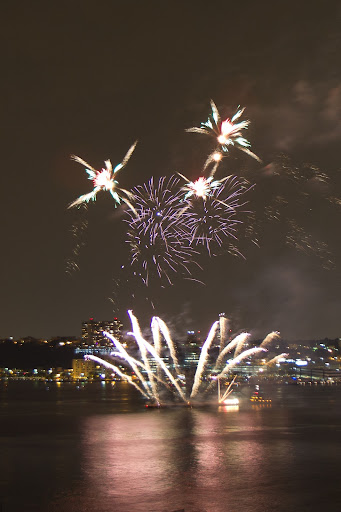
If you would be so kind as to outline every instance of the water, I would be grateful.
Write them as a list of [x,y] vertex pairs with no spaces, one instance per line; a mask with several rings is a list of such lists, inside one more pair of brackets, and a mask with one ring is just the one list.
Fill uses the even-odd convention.
[[341,490],[339,484],[341,465],[341,387],[312,387],[286,386],[266,389],[273,399],[271,407],[252,407],[247,398],[248,390],[239,410],[195,409],[145,410],[143,400],[126,384],[89,384],[85,385],[24,382],[1,382],[0,387],[0,492],[1,512],[136,512],[171,512],[183,509],[187,512],[254,512],[341,511]]

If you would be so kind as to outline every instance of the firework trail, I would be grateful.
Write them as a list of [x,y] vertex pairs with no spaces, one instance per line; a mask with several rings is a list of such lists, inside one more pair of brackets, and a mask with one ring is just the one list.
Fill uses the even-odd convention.
[[[121,343],[109,333],[104,334],[110,339],[117,350],[111,353],[111,357],[119,359],[120,364],[126,364],[140,381],[141,385],[135,383],[130,376],[111,363],[96,356],[86,356],[86,358],[91,359],[111,369],[118,375],[134,386],[145,397],[160,404],[160,397],[157,384],[162,384],[168,393],[172,393],[174,397],[188,403],[184,390],[179,384],[179,377],[178,372],[181,368],[175,356],[169,355],[174,364],[165,364],[161,336],[161,332],[166,343],[164,348],[171,352],[175,347],[165,323],[158,317],[153,317],[151,323],[151,330],[153,338],[153,345],[143,338],[137,318],[133,315],[132,311],[128,311],[133,330],[132,334],[139,348],[142,360],[140,361],[130,356]],[[201,387],[206,392],[212,389],[216,384],[217,380],[212,378],[221,364],[226,353],[232,350],[242,338],[246,339],[249,334],[243,333],[239,335],[223,349],[215,365],[211,364],[208,367],[209,350],[215,337],[219,321],[213,324],[205,341],[202,346],[200,355],[195,374],[193,383],[188,383],[187,393],[190,398],[196,398]],[[236,364],[249,357],[260,352],[268,352],[262,346],[246,350],[227,363],[220,372],[218,378],[224,377]],[[181,385],[187,385],[184,380]],[[204,372],[207,378],[203,379]],[[148,375],[148,381],[145,380]]]
[[72,239],[72,256],[66,260],[66,273],[70,274],[70,275],[74,272],[79,270],[78,262],[81,250],[85,245],[85,235],[88,227],[87,212],[87,205],[83,203],[79,209],[79,217],[72,225],[70,231]]
[[[158,317],[154,317],[153,320],[155,319],[160,330],[169,348],[171,357],[173,361],[173,363],[176,369],[178,368],[179,364],[174,344],[172,339],[171,338],[168,328],[164,321],[160,318]],[[157,344],[157,341],[159,337],[159,333],[156,338],[154,340],[154,345],[156,348]]]
[[334,204],[338,206],[341,206],[341,199],[333,196],[330,196],[328,199],[331,204]]
[[[198,133],[208,135],[214,137],[218,144],[217,148],[207,159],[205,166],[205,168],[213,161],[219,162],[223,154],[228,152],[230,146],[234,146],[260,162],[259,157],[252,152],[249,148],[251,145],[249,141],[242,136],[242,131],[248,128],[250,121],[246,120],[237,122],[243,113],[245,108],[237,110],[236,114],[230,119],[228,118],[224,121],[222,121],[215,103],[211,100],[211,107],[212,111],[206,122],[202,122],[200,127],[193,127],[186,130],[188,132]],[[216,168],[215,166],[212,176],[214,173]]]
[[113,311],[115,313],[119,316],[120,310],[120,299],[122,299],[121,292],[120,294],[122,287],[122,282],[121,278],[117,277],[116,277],[112,279],[113,283],[113,284],[110,296],[108,298],[112,305]]
[[[234,348],[240,346],[242,347],[250,336],[250,333],[244,332],[235,337],[221,352],[218,357],[215,364],[214,370],[215,370],[220,366],[223,361],[223,360],[227,353],[232,352],[230,351]],[[236,348],[236,352],[237,352],[237,348]]]
[[119,376],[128,382],[133,386],[146,398],[150,398],[150,396],[143,391],[132,379],[132,377],[122,372],[119,368],[105,360],[96,356],[92,355],[86,355],[84,356],[86,360],[92,360],[112,370]]
[[260,347],[264,347],[268,345],[274,340],[280,338],[280,332],[278,331],[274,331],[268,334],[260,345]]
[[[142,362],[128,355],[128,357],[119,351],[114,351],[110,353],[110,357],[111,357],[114,359],[121,359],[130,365],[133,370],[133,368],[132,363],[137,366],[141,368],[146,371],[146,369]],[[104,331],[103,334],[105,334]]]
[[[267,335],[262,342],[259,347],[248,349],[241,352],[242,349],[251,335],[247,332],[243,332],[235,337],[231,342],[226,345],[219,355],[214,366],[213,371],[214,372],[220,367],[224,359],[228,353],[235,349],[233,359],[228,361],[222,372],[218,375],[217,379],[223,376],[231,369],[237,364],[244,359],[257,353],[263,350],[263,351],[268,352],[263,346],[268,344],[280,334],[276,332],[273,332]],[[214,382],[211,382],[206,390],[207,391],[211,390],[214,385]]]
[[282,153],[281,152],[274,161],[266,166],[266,169],[274,176],[284,177],[294,183],[301,184],[316,185],[323,184],[328,185],[330,181],[329,175],[322,171],[315,165],[306,162],[301,165],[294,164],[288,156]]
[[172,284],[172,277],[178,273],[189,278],[192,274],[191,270],[192,266],[200,267],[195,258],[198,252],[188,244],[187,239],[184,235],[188,229],[183,216],[178,215],[181,208],[181,197],[178,191],[179,180],[173,176],[167,180],[164,176],[155,185],[152,177],[146,185],[136,187],[132,190],[133,196],[133,205],[137,215],[127,211],[128,219],[127,242],[130,246],[132,267],[147,286],[152,278],[160,279],[162,284]]
[[151,323],[151,328],[154,345],[155,350],[158,356],[160,356],[161,352],[161,341],[160,330],[157,317],[153,316]]
[[137,337],[139,339],[140,343],[144,345],[146,349],[160,365],[163,370],[173,385],[174,385],[180,396],[185,402],[186,400],[185,396],[178,383],[169,370],[163,361],[156,352],[154,347],[145,340],[142,337],[139,325],[137,319],[133,314],[129,309],[128,314],[131,320],[133,331],[134,336],[138,343]]
[[[120,342],[113,336],[109,333],[105,331],[103,331],[103,333],[107,338],[111,340],[111,341],[118,350],[121,355],[130,365],[137,376],[140,380],[147,393],[149,393],[149,389],[147,384],[141,373],[138,368],[133,358],[131,358]],[[144,367],[145,369],[145,364]]]
[[[147,370],[143,363],[130,356],[129,355],[125,356],[120,352],[111,352],[109,356],[117,360],[117,358],[123,360],[120,362],[124,362],[128,364],[134,372],[133,364],[141,368],[145,371],[147,372]],[[158,375],[154,375],[155,378],[169,390],[170,390],[168,383],[161,379]],[[158,398],[157,393],[156,395],[150,394],[149,390],[150,399],[151,398]]]
[[[220,353],[214,365],[213,372],[216,372],[222,364],[224,359],[228,353],[235,349],[234,356],[235,359],[241,349],[247,341],[251,334],[246,332],[238,334],[231,342],[229,342],[226,346]],[[208,387],[206,391],[211,390],[214,385],[213,380]],[[230,360],[227,364],[231,364]]]
[[220,378],[224,377],[227,373],[229,373],[231,369],[245,359],[253,355],[257,354],[261,352],[267,352],[267,350],[263,348],[259,347],[255,347],[246,350],[230,361],[229,362],[225,367],[221,373],[216,378]]
[[154,375],[152,371],[150,366],[147,352],[149,351],[146,340],[143,338],[139,324],[136,318],[133,314],[131,310],[129,310],[128,313],[132,324],[133,330],[132,336],[133,335],[140,350],[141,356],[144,364],[146,368],[149,381],[153,391],[154,396],[158,399],[156,384],[154,379]]
[[313,235],[306,233],[303,227],[298,225],[295,220],[291,219],[287,221],[289,230],[285,237],[285,243],[289,246],[308,255],[311,254],[318,258],[322,264],[322,267],[327,270],[333,269],[335,266],[332,255],[326,243],[320,240],[317,240]]
[[232,387],[237,377],[238,376],[235,376],[230,383],[227,388],[225,392],[219,399],[219,403],[222,403],[233,391],[233,387]]
[[249,336],[240,336],[238,337],[238,341],[236,344],[234,354],[234,358],[236,357],[242,352],[243,348],[246,343]]
[[281,154],[272,162],[264,167],[256,177],[256,185],[253,190],[252,205],[253,212],[248,212],[247,219],[242,226],[239,226],[239,240],[250,240],[258,246],[262,245],[263,239],[277,237],[277,244],[281,243],[300,252],[319,259],[323,268],[329,270],[335,267],[334,259],[327,244],[316,237],[316,226],[322,216],[330,213],[330,204],[335,204],[334,196],[329,195],[332,184],[328,175],[312,164],[305,163],[296,166],[286,155]]
[[207,361],[208,355],[208,351],[214,339],[219,323],[217,320],[212,326],[209,333],[207,338],[202,347],[200,356],[196,372],[194,377],[194,381],[190,397],[191,398],[195,397],[199,389],[200,384],[203,372]]
[[288,357],[289,354],[287,353],[282,353],[274,357],[270,360],[266,362],[266,365],[271,365],[276,363],[281,359]]
[[131,156],[136,146],[137,140],[129,149],[121,163],[120,163],[113,169],[110,159],[105,161],[105,167],[100,170],[96,170],[90,165],[78,156],[72,155],[71,158],[77,162],[85,166],[85,169],[88,175],[88,179],[93,181],[93,188],[92,192],[81,196],[70,204],[69,208],[79,206],[83,203],[87,203],[90,201],[95,201],[99,191],[109,191],[115,202],[115,206],[120,205],[122,201],[127,204],[130,209],[134,210],[130,202],[132,196],[131,192],[118,187],[118,181],[115,179],[118,172],[125,167]]
[[[152,337],[156,353],[160,358],[162,349],[161,342],[161,337],[160,330],[157,317],[153,316],[151,323],[151,327]],[[161,374],[161,369],[159,365],[157,367],[157,375],[160,380]]]

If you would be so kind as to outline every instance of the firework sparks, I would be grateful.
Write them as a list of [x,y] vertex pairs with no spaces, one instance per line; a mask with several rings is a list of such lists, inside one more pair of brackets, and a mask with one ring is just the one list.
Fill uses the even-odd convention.
[[107,361],[94,355],[87,355],[86,354],[85,359],[91,360],[100,364],[101,364],[107,368],[111,369],[114,372],[120,377],[122,378],[137,389],[145,398],[149,398],[151,397],[147,394],[133,381],[131,376],[126,374],[119,369],[118,367]]
[[234,357],[235,357],[240,353],[242,348],[246,343],[249,337],[250,337],[250,333],[245,332],[236,336],[223,350],[220,354],[216,362],[216,369],[223,361],[223,360],[227,353],[228,353],[234,348],[235,348]]
[[260,162],[262,160],[249,149],[251,145],[249,141],[242,135],[242,131],[248,128],[250,121],[246,120],[243,121],[239,120],[244,111],[244,108],[238,110],[232,118],[222,121],[215,103],[211,99],[211,107],[212,111],[207,121],[202,123],[200,127],[193,127],[186,130],[188,132],[198,133],[213,136],[218,143],[218,147],[208,158],[206,162],[205,167],[213,161],[219,162],[224,154],[228,152],[230,146],[234,146]]
[[260,346],[263,347],[264,347],[272,343],[275,339],[279,339],[280,337],[280,332],[278,331],[273,331],[267,335],[263,341]]
[[185,396],[177,381],[167,367],[163,361],[161,357],[159,357],[154,347],[142,338],[139,324],[136,317],[133,314],[131,310],[129,310],[128,313],[130,317],[133,329],[133,333],[135,338],[138,342],[145,347],[145,348],[159,364],[172,384],[173,384],[180,396],[184,401],[186,400]]
[[[241,201],[242,196],[248,192],[250,188],[244,183],[240,181],[235,177],[226,177],[225,179],[213,181],[209,178],[208,179],[202,178],[204,185],[200,188],[204,193],[194,195],[189,199],[189,191],[185,197],[186,206],[182,209],[181,214],[186,223],[188,230],[183,234],[188,237],[189,245],[200,245],[205,246],[210,256],[213,251],[229,244],[229,252],[233,252],[234,255],[241,255],[235,245],[229,243],[237,240],[237,226],[243,221],[237,217],[237,212],[241,212],[247,201]],[[207,180],[210,180],[206,190],[205,188]],[[185,186],[189,188],[191,183]]]
[[91,201],[95,201],[97,194],[101,191],[108,191],[115,201],[115,205],[120,205],[122,201],[127,204],[131,210],[135,211],[130,202],[132,196],[131,192],[118,187],[118,181],[115,179],[118,172],[125,167],[131,156],[136,146],[137,142],[135,142],[129,149],[121,163],[120,163],[113,169],[110,159],[105,161],[105,167],[100,170],[96,170],[90,165],[78,156],[72,155],[71,158],[77,162],[85,166],[85,169],[88,175],[88,179],[92,180],[93,184],[93,189],[89,194],[82,195],[70,204],[69,208],[79,206],[83,203],[87,203]]
[[217,376],[217,378],[221,378],[223,377],[230,372],[231,369],[245,359],[259,353],[263,352],[267,352],[267,350],[263,348],[259,347],[254,347],[244,351],[236,357],[230,361],[226,365],[222,372]]
[[152,335],[154,343],[154,347],[158,356],[160,356],[161,352],[161,340],[160,329],[157,317],[153,316],[151,323],[151,327]]
[[212,326],[209,333],[207,338],[202,347],[200,356],[195,375],[192,389],[190,397],[192,398],[195,397],[198,392],[201,381],[202,376],[208,356],[208,351],[214,339],[219,322],[217,320]]
[[175,368],[178,368],[179,364],[174,344],[167,326],[165,322],[161,318],[157,317],[153,317],[152,324],[152,332],[153,330],[153,325],[154,319],[158,326],[159,331],[157,334],[155,331],[154,345],[158,353],[160,351],[158,342],[160,338],[160,332],[161,332],[169,348],[170,354],[174,364]]
[[239,229],[240,247],[244,240],[250,240],[258,246],[261,246],[266,237],[276,238],[277,242],[287,246],[305,254],[319,259],[323,268],[329,270],[335,268],[334,257],[327,244],[321,239],[317,238],[316,220],[324,217],[329,211],[333,196],[329,195],[333,185],[332,180],[316,166],[306,163],[298,165],[291,161],[286,155],[280,154],[257,175],[257,184],[253,190],[252,204],[254,211],[247,214],[247,219]]
[[[219,372],[218,379],[223,378],[240,362],[256,354],[268,351],[261,346],[247,349],[227,362],[223,361],[225,355],[233,350],[241,341],[245,342],[249,334],[244,332],[239,335],[223,349],[214,365],[210,349],[215,339],[217,329],[219,322],[214,322],[205,341],[202,346],[193,381],[186,382],[186,378],[182,371],[182,367],[177,358],[175,346],[165,322],[160,317],[153,317],[151,323],[152,342],[147,342],[142,333],[138,320],[130,309],[128,312],[132,326],[132,335],[135,340],[141,356],[141,361],[131,356],[119,341],[108,333],[104,333],[112,342],[116,349],[110,356],[119,360],[120,368],[109,362],[96,356],[86,356],[86,358],[91,359],[111,369],[118,375],[136,388],[146,398],[160,404],[165,391],[167,397],[172,397],[187,403],[191,400],[200,401],[199,393],[206,392],[213,389],[217,382],[217,371]],[[137,383],[132,379],[129,370],[134,373]],[[123,371],[121,365],[124,365],[127,371]]]
[[127,352],[120,342],[113,336],[109,333],[105,331],[103,331],[103,333],[107,338],[111,340],[114,345],[118,350],[121,357],[125,359],[130,365],[140,380],[147,393],[149,392],[149,389],[147,384],[140,371],[139,370],[138,366],[142,365],[141,363],[137,363]]
[[333,256],[329,250],[328,246],[325,242],[316,239],[313,235],[306,233],[302,226],[298,225],[295,220],[291,219],[287,220],[288,231],[285,237],[285,243],[289,246],[308,255],[313,254],[320,260],[323,268],[327,270],[333,269],[335,267],[335,263],[333,260]]
[[81,250],[85,245],[85,235],[88,227],[87,212],[88,204],[82,203],[79,208],[78,212],[80,217],[72,224],[70,231],[72,238],[72,256],[67,259],[66,264],[66,273],[70,274],[70,275],[74,272],[79,270],[78,262]]
[[194,259],[198,253],[191,247],[185,234],[188,230],[183,216],[178,216],[182,206],[178,188],[179,180],[173,176],[167,180],[163,176],[155,185],[153,177],[148,183],[133,189],[133,205],[137,215],[133,215],[128,209],[128,223],[129,227],[127,231],[128,241],[131,251],[131,265],[147,286],[151,278],[155,277],[160,280],[162,284],[172,284],[173,276],[179,273],[183,276],[192,277],[191,268],[195,265],[200,268]]
[[204,200],[212,194],[214,190],[218,189],[224,181],[229,178],[224,178],[221,180],[213,180],[213,177],[206,178],[201,175],[196,181],[192,182],[183,175],[179,173],[178,174],[186,181],[186,185],[181,188],[186,193],[184,198],[185,200],[193,196],[197,198],[201,198]]
[[287,353],[282,353],[274,357],[270,360],[266,362],[266,365],[271,366],[271,365],[280,363],[281,361],[282,360],[288,357],[289,354]]
[[236,375],[229,384],[226,390],[219,399],[219,403],[224,403],[224,401],[233,391],[233,387],[232,387],[237,377]]
[[221,351],[216,361],[214,369],[216,370],[223,361],[223,360],[227,353],[228,353],[234,348],[242,341],[243,343],[244,344],[250,336],[250,333],[245,332],[238,335],[230,342]]
[[[147,372],[147,369],[142,362],[132,357],[127,353],[124,356],[124,353],[120,351],[116,352],[115,351],[110,353],[110,357],[117,359],[124,360],[119,362],[121,363],[124,362],[129,364],[133,370],[134,366],[134,365],[141,368],[143,371]],[[154,374],[153,377],[154,378],[164,386],[168,389],[170,390],[170,387],[168,383],[157,375]],[[155,395],[151,394],[150,393],[148,389],[148,393],[150,394],[150,398],[154,398],[158,396],[156,391]],[[108,334],[104,333],[102,333],[106,335]]]
[[[150,366],[147,352],[149,351],[149,344],[143,338],[139,324],[136,318],[133,314],[129,309],[128,314],[132,323],[133,331],[131,334],[135,337],[136,342],[138,345],[142,358],[144,365],[145,365],[148,377],[153,393],[158,401],[158,395],[157,393],[155,380]],[[157,358],[159,356],[156,354]]]

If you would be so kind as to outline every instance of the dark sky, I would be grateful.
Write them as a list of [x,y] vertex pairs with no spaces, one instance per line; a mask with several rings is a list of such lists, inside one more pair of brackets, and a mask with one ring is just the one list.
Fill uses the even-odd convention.
[[[3,1],[1,9],[1,162],[2,184],[0,337],[79,335],[81,321],[92,316],[99,320],[119,315],[128,329],[125,308],[133,307],[143,326],[148,325],[152,311],[144,297],[147,293],[157,305],[157,313],[180,332],[192,327],[206,331],[221,310],[231,316],[234,330],[250,329],[258,336],[276,328],[286,338],[341,337],[340,310],[340,207],[327,197],[340,198],[341,78],[341,9],[338,1],[310,2],[164,0],[58,1]],[[172,175],[176,170],[194,178],[210,150],[210,141],[183,131],[207,118],[211,97],[225,116],[232,115],[239,104],[247,107],[246,113],[251,122],[247,137],[264,164],[258,164],[235,150],[225,168],[256,182],[257,215],[262,213],[277,186],[289,198],[288,215],[308,228],[312,250],[300,251],[286,245],[284,223],[265,229],[260,248],[245,247],[246,260],[225,254],[205,262],[205,287],[179,280],[171,289],[138,289],[134,304],[127,303],[127,290],[120,288],[120,305],[114,309],[109,299],[117,288],[122,263],[129,264],[121,211],[113,209],[112,199],[104,194],[84,213],[89,226],[84,237],[85,244],[78,258],[79,271],[67,275],[65,262],[72,257],[73,241],[69,231],[82,215],[78,210],[67,210],[67,205],[79,195],[91,190],[83,168],[70,160],[70,153],[78,154],[98,168],[107,157],[117,164],[135,139],[140,141],[119,182],[128,189],[153,177]],[[308,161],[329,176],[328,184],[311,188],[268,175],[282,153],[299,169]],[[326,243],[334,264],[327,266],[319,242]],[[310,208],[301,208],[302,196]]]

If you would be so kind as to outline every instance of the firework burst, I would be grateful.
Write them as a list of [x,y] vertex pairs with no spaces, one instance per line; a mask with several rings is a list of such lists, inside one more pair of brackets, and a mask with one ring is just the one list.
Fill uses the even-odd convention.
[[204,200],[212,194],[215,190],[219,188],[226,178],[222,180],[213,180],[213,176],[206,178],[204,176],[200,176],[198,179],[193,182],[189,180],[182,174],[178,173],[186,182],[186,185],[182,187],[182,191],[186,192],[184,198],[185,200],[193,196],[197,198],[201,198]]
[[92,180],[93,184],[93,189],[89,194],[82,195],[70,204],[69,208],[79,206],[83,203],[87,203],[91,201],[95,201],[97,194],[101,191],[108,191],[115,201],[115,205],[119,205],[124,202],[134,211],[130,201],[132,197],[131,192],[118,187],[118,181],[115,179],[118,172],[125,167],[131,156],[136,146],[137,142],[135,142],[129,149],[121,163],[120,163],[113,168],[110,160],[105,161],[105,167],[100,170],[96,170],[89,164],[78,156],[72,155],[71,158],[85,167],[89,180]]
[[[249,149],[251,145],[249,141],[242,135],[242,131],[248,128],[250,121],[248,120],[241,121],[240,118],[244,112],[244,108],[238,110],[232,118],[222,121],[218,110],[212,99],[211,101],[211,107],[212,111],[206,122],[202,122],[200,127],[193,127],[186,130],[188,132],[198,133],[213,136],[217,143],[217,149],[212,153],[208,157],[205,164],[205,169],[210,163],[215,162],[218,164],[224,154],[228,152],[230,146],[234,146],[260,162],[260,158]],[[213,175],[217,166],[215,165],[211,174]]]
[[183,276],[191,276],[191,268],[194,264],[199,267],[195,260],[196,252],[187,242],[189,236],[185,236],[188,230],[184,217],[178,215],[182,207],[179,192],[179,180],[174,177],[167,179],[163,177],[155,185],[153,177],[147,184],[132,189],[133,197],[132,201],[136,215],[128,211],[128,241],[131,251],[131,265],[141,277],[147,286],[151,278],[156,277],[165,283],[172,284],[172,276],[179,272]]
[[206,180],[206,178],[200,178],[194,183],[190,182],[182,189],[188,191],[184,199],[186,204],[181,213],[188,229],[185,233],[188,239],[190,245],[200,245],[205,246],[210,255],[213,248],[228,246],[230,252],[236,255],[240,255],[239,251],[231,241],[237,242],[237,227],[242,221],[237,218],[237,213],[241,212],[247,201],[241,201],[242,196],[251,188],[246,183],[240,181],[235,177],[230,176],[218,181],[218,180],[213,181],[211,177]]

